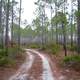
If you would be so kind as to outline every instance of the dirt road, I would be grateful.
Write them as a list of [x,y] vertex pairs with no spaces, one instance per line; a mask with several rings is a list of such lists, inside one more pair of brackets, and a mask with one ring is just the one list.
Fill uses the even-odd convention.
[[55,77],[55,75],[51,67],[51,66],[50,62],[51,64],[49,57],[48,59],[47,55],[45,55],[35,50],[30,49],[26,49],[26,53],[28,54],[28,59],[26,59],[26,60],[20,68],[15,74],[15,75],[12,76],[8,79],[11,80],[64,80],[64,79],[60,77],[60,79]]

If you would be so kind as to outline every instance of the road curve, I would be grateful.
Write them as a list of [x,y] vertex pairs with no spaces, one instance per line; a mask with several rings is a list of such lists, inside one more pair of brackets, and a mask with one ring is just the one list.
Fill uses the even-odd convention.
[[27,49],[27,50],[35,53],[40,56],[40,57],[42,60],[43,65],[43,69],[42,80],[55,80],[55,78],[53,76],[50,65],[48,60],[45,56],[41,54],[37,51],[29,49]]
[[31,67],[34,60],[34,56],[29,52],[27,52],[28,59],[26,59],[26,60],[20,68],[15,74],[16,75],[11,76],[9,80],[26,80],[28,75],[27,73],[28,71]]
[[[26,49],[27,51],[28,56],[29,56],[27,60],[26,58],[26,60],[20,68],[15,74],[16,75],[11,76],[9,80],[56,80],[53,75],[50,65],[49,60],[46,58],[48,57],[46,57],[42,54],[35,50],[31,49]],[[30,77],[30,74],[28,73],[31,68],[33,68],[33,63],[35,63],[36,56],[34,55],[36,55],[41,59],[42,63],[42,70],[41,79],[35,79],[33,78],[31,79],[32,78],[28,79],[28,74]]]

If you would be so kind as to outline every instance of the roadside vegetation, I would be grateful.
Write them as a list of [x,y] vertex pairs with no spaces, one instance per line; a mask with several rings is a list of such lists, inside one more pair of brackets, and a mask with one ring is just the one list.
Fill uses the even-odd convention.
[[[24,22],[21,21],[21,16],[25,16],[20,14],[22,14],[22,0],[20,0],[18,3],[17,0],[0,0],[0,67],[6,67],[4,66],[10,65],[8,66],[16,64],[16,60],[18,56],[21,58],[20,56],[24,55],[24,50],[21,49],[23,48],[27,48],[38,49],[50,53],[48,54],[52,54],[58,58],[60,59],[57,59],[60,64],[62,61],[63,65],[62,63],[63,66],[68,68],[69,67],[75,68],[75,67],[80,70],[80,0],[70,0],[70,2],[67,0],[38,0],[34,3],[37,7],[34,13],[35,14],[35,18],[32,21],[30,25],[27,21],[26,19]],[[48,17],[48,12],[45,11],[49,9],[50,13],[50,17]],[[25,24],[23,25],[26,27],[22,28],[21,26],[21,23]],[[71,6],[71,10],[70,8]]]
[[16,45],[13,47],[9,47],[8,49],[8,53],[6,53],[6,48],[2,49],[0,49],[0,66],[4,67],[2,66],[6,67],[4,66],[10,66],[11,65],[12,66],[16,64],[16,57],[21,56],[23,56],[25,51],[20,48],[18,50],[18,46]]

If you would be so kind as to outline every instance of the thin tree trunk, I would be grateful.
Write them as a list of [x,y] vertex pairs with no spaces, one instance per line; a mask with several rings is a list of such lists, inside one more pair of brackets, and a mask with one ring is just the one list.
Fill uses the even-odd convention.
[[[43,22],[43,17],[42,17],[42,47],[44,46],[44,42],[43,42],[44,40],[43,40],[43,24],[45,23]],[[43,12],[42,12],[43,13]],[[43,15],[43,14],[42,15]]]
[[[78,47],[78,53],[80,53],[80,16],[78,15],[77,20],[77,24],[78,34],[77,38],[78,37],[77,41]],[[78,13],[79,15],[80,13],[80,0],[77,0],[78,4]]]
[[67,52],[66,43],[66,33],[64,23],[62,21],[62,25],[63,33],[63,48],[65,52],[65,56],[67,56]]
[[8,50],[9,38],[8,34],[9,28],[9,8],[10,0],[8,0],[7,4],[7,8],[6,19],[6,31],[5,40],[6,52],[6,56],[8,56]]
[[20,29],[21,23],[21,12],[22,0],[20,0],[20,5],[19,16],[19,23],[18,34],[18,50],[20,47],[20,39],[21,33]]
[[[62,23],[63,35],[63,39],[64,43],[63,41],[63,47],[65,52],[65,56],[67,56],[67,50],[66,43],[67,45],[66,40],[66,31],[65,26],[63,21]],[[63,14],[65,14],[65,0],[64,1],[64,7],[62,11]]]
[[3,49],[3,35],[1,34],[3,34],[2,30],[3,32],[2,20],[2,2],[4,1],[1,0],[0,3],[0,23],[1,35],[1,45]]
[[13,17],[14,19],[13,14],[13,4],[14,0],[12,0],[12,21],[11,32],[11,46],[13,46],[13,19],[14,21]]
[[[58,26],[56,22],[56,44],[58,44]],[[57,18],[57,9],[56,4],[57,6],[57,2],[56,0],[55,9],[55,14]]]
[[73,47],[73,27],[72,29],[73,25],[73,6],[71,1],[71,10],[72,8],[71,13],[71,47]]
[[51,8],[51,28],[52,34],[51,39],[53,43],[53,31],[52,20],[52,5]]

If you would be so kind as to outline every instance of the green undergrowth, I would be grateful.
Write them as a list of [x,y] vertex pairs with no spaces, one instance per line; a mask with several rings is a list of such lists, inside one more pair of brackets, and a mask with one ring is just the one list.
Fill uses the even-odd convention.
[[68,56],[64,57],[63,61],[64,65],[64,66],[68,67],[73,68],[76,70],[80,70],[80,55],[75,55],[73,56]]
[[53,54],[57,54],[60,50],[61,46],[60,48],[60,45],[53,44],[49,44],[45,46],[43,46],[43,50],[44,50],[48,52]]
[[27,45],[27,48],[39,49],[43,51],[46,51],[53,54],[57,54],[60,49],[61,46],[60,45],[52,44],[41,45],[39,44],[29,44],[31,45]]
[[4,66],[16,64],[15,63],[16,56],[20,54],[21,56],[21,53],[24,53],[24,50],[20,48],[19,47],[19,50],[17,46],[12,46],[14,47],[9,47],[8,50],[7,48],[8,52],[7,54],[6,51],[5,47],[4,49],[0,49],[0,66]]
[[36,49],[40,48],[40,45],[38,44],[30,44],[25,47],[30,48]]
[[71,48],[71,45],[67,45],[67,49],[71,51],[77,51],[77,46],[75,45],[74,44]]
[[[0,66],[5,66],[11,64],[12,65],[14,61],[14,59],[13,61],[11,56],[10,56],[12,53],[13,49],[9,48],[8,50],[8,54],[6,53],[6,49],[0,49]],[[7,57],[7,55],[8,55],[8,56]]]
[[0,56],[0,66],[10,66],[15,64],[15,60],[12,59],[8,57],[4,56]]

